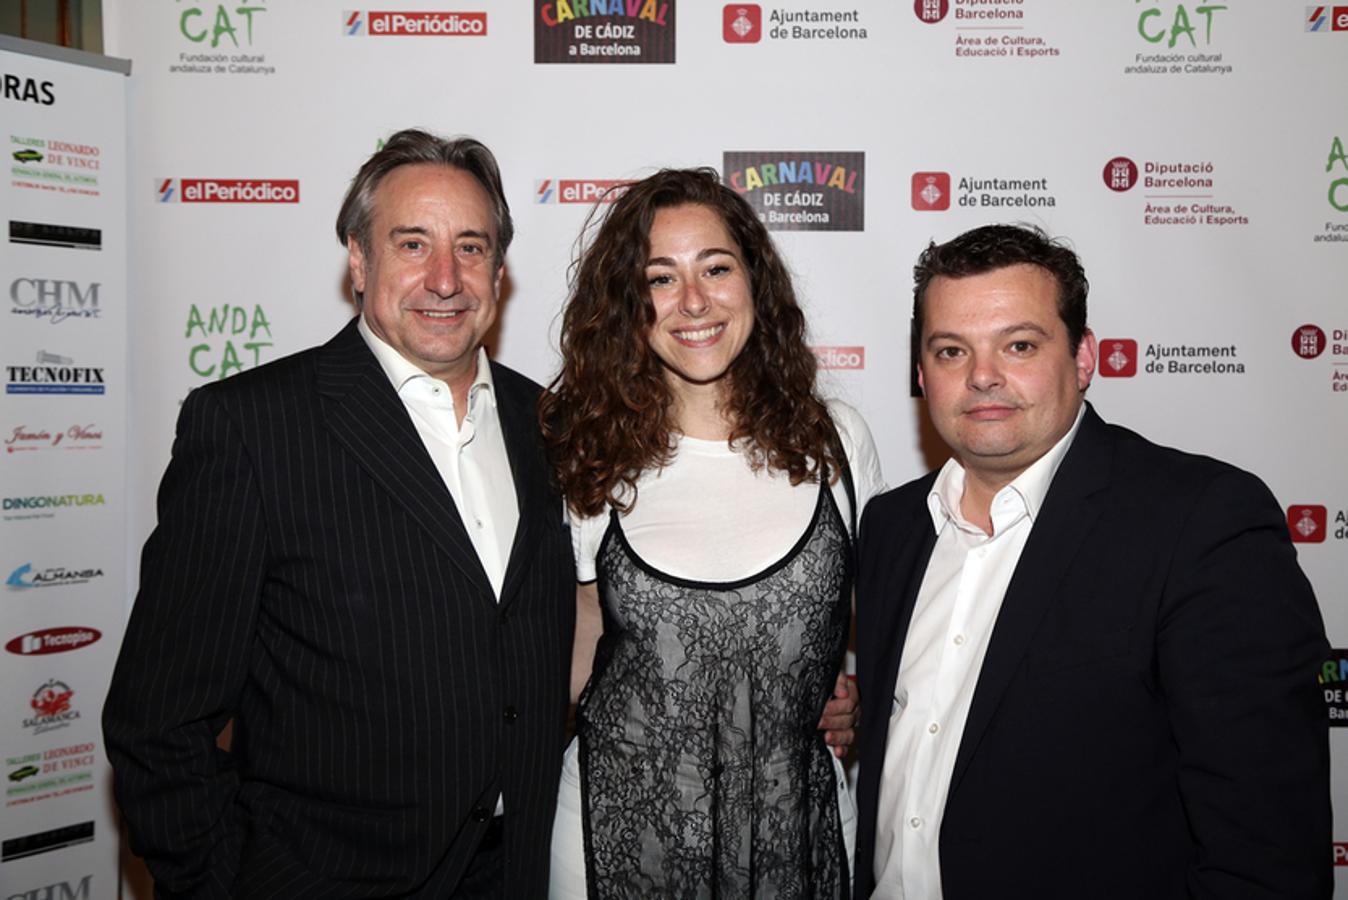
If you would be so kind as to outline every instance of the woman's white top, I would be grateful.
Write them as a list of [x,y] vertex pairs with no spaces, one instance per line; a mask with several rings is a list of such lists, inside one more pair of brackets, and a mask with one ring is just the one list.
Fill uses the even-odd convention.
[[[669,575],[700,581],[729,582],[755,574],[783,558],[809,526],[818,498],[818,485],[808,482],[793,487],[785,473],[752,470],[746,457],[723,440],[714,441],[679,436],[672,464],[641,475],[637,485],[637,501],[632,511],[622,517],[622,528],[631,546],[646,563]],[[867,425],[854,408],[833,399],[826,404],[844,448],[853,479],[859,513],[869,499],[885,489],[875,446]],[[595,581],[595,559],[609,520],[608,512],[587,519],[573,519],[571,529],[579,582]],[[853,516],[841,477],[830,487],[844,522],[851,528]]]

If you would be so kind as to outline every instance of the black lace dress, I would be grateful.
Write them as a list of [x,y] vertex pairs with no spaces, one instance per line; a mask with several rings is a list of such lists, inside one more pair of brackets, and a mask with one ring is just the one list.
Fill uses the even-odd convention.
[[849,877],[840,822],[834,764],[816,726],[839,671],[848,636],[852,572],[848,534],[830,490],[823,484],[809,528],[787,555],[762,573],[734,583],[704,583],[669,576],[646,564],[630,547],[616,513],[612,514],[596,560],[604,627],[590,681],[580,700],[577,721],[588,891],[591,898],[847,898]]

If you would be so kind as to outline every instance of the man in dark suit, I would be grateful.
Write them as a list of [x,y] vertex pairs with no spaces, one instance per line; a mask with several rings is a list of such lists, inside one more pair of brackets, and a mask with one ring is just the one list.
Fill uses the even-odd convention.
[[[194,391],[183,404],[172,459],[159,494],[159,524],[144,549],[140,588],[104,710],[106,740],[133,850],[146,858],[160,897],[543,897],[564,730],[574,615],[574,566],[559,499],[551,486],[536,426],[537,384],[487,359],[481,343],[494,318],[512,224],[494,158],[476,141],[401,131],[365,164],[352,185],[337,221],[361,315],[327,344]],[[232,746],[217,750],[217,735],[232,718]]]
[[1136,900],[1330,897],[1331,889],[1327,722],[1313,676],[1329,652],[1315,598],[1295,559],[1279,506],[1260,480],[1221,462],[1157,446],[1125,429],[1107,424],[1083,401],[1096,361],[1096,340],[1086,326],[1086,279],[1075,254],[1033,229],[989,225],[925,251],[915,271],[914,350],[933,425],[955,454],[943,469],[871,501],[863,518],[857,599],[858,675],[862,704],[857,887],[860,897],[960,900],[1074,898]]

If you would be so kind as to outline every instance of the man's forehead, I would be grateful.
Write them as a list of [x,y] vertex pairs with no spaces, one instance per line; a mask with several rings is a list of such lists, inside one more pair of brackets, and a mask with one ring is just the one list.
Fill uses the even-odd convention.
[[473,175],[456,167],[433,163],[417,163],[400,166],[388,173],[376,187],[372,197],[374,216],[386,215],[401,216],[419,213],[446,213],[468,220],[481,220],[475,223],[463,222],[464,227],[485,229],[494,237],[495,230],[490,199],[486,191]]

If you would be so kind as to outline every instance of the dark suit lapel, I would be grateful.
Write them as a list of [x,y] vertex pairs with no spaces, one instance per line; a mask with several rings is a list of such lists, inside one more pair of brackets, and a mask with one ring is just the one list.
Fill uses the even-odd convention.
[[1059,594],[1058,587],[1099,515],[1099,508],[1088,499],[1109,484],[1112,447],[1105,424],[1088,404],[1081,426],[1054,478],[1006,592],[987,649],[959,747],[949,790],[953,794],[992,719],[1046,611],[1054,604],[1072,600]]
[[317,373],[318,387],[325,421],[337,441],[347,447],[370,476],[410,513],[417,522],[487,597],[493,596],[492,588],[449,492],[389,379],[361,336],[354,320],[320,350]]
[[[511,380],[494,376],[498,413],[514,483],[519,511],[519,520],[508,558],[500,600],[503,609],[513,600],[523,579],[527,566],[539,539],[539,529],[547,526],[547,504],[551,497],[547,481],[548,471],[540,455],[536,407],[532,397],[523,395],[513,390]],[[552,513],[557,516],[557,527],[561,528],[561,510],[559,505]]]

